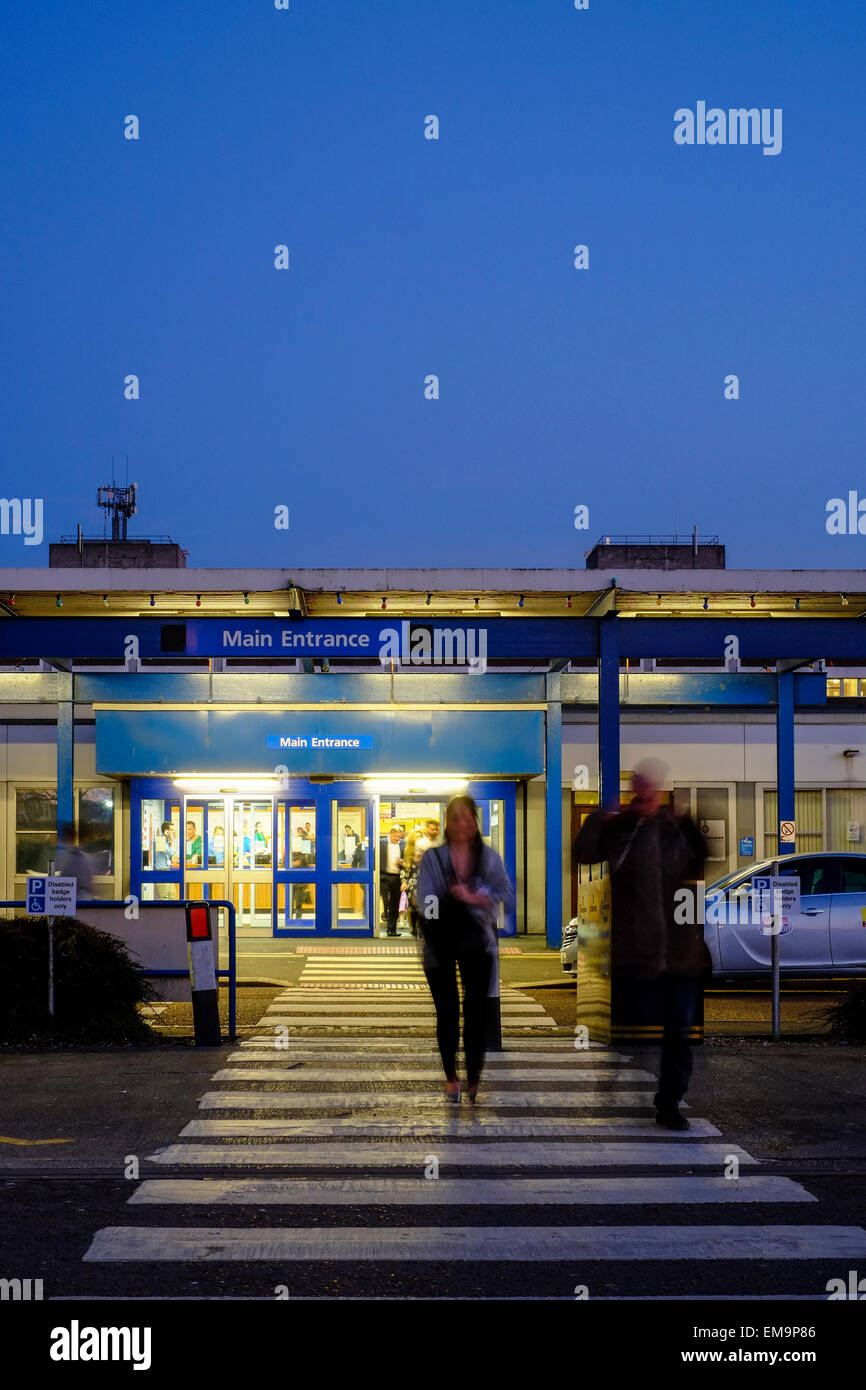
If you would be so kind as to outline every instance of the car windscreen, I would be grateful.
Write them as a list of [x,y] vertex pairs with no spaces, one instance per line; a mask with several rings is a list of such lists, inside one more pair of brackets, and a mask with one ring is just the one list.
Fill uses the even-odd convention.
[[746,870],[738,869],[707,885],[706,891],[715,893],[737,886],[748,881],[756,874],[765,873],[772,865],[774,861],[770,859],[758,863]]

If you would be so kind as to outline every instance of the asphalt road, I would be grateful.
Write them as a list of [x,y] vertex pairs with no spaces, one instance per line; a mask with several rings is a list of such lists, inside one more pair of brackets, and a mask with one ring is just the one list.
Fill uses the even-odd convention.
[[[0,1236],[0,1263],[5,1277],[43,1278],[46,1297],[273,1298],[277,1285],[285,1285],[293,1298],[572,1298],[576,1283],[586,1284],[593,1298],[720,1295],[822,1297],[826,1281],[847,1272],[851,1258],[832,1254],[815,1260],[716,1258],[709,1263],[674,1258],[611,1260],[535,1257],[532,1242],[539,1228],[584,1233],[592,1227],[664,1228],[674,1240],[677,1228],[747,1222],[750,1229],[817,1225],[861,1229],[866,1208],[866,1106],[862,1046],[718,1041],[700,1049],[689,1099],[692,1115],[707,1116],[722,1134],[726,1150],[745,1150],[758,1162],[747,1174],[781,1176],[803,1186],[818,1203],[749,1203],[747,1211],[693,1203],[678,1195],[687,1179],[703,1174],[691,1161],[666,1166],[665,1174],[678,1180],[666,1202],[588,1206],[576,1202],[448,1205],[434,1212],[436,1226],[513,1231],[514,1258],[416,1260],[259,1258],[86,1261],[96,1233],[107,1228],[205,1227],[224,1240],[232,1230],[316,1232],[328,1241],[349,1230],[387,1238],[395,1228],[429,1238],[430,1208],[351,1198],[371,1174],[393,1181],[407,1176],[402,1161],[342,1172],[348,1194],[342,1203],[261,1205],[135,1205],[128,1203],[142,1178],[194,1180],[285,1177],[283,1167],[157,1165],[153,1160],[200,1113],[199,1103],[238,1049],[202,1050],[173,1046],[139,1050],[3,1055],[0,1196],[6,1216]],[[375,1036],[355,1040],[368,1055],[349,1082],[298,1079],[287,1089],[311,1100],[290,1112],[292,1122],[321,1117],[323,1090],[333,1118],[350,1114],[365,1090],[393,1100],[370,1115],[406,1121],[408,1134],[397,1145],[412,1146],[411,1122],[443,1112],[432,1078],[428,1106],[413,1109],[417,1084],[398,1078],[400,1063],[424,1034],[420,1029],[385,1054]],[[582,1162],[549,1169],[544,1146],[537,1147],[538,1163],[498,1165],[495,1173],[472,1159],[448,1165],[448,1176],[490,1182],[565,1179],[577,1188],[589,1176]],[[542,1079],[546,1059],[540,1054],[523,1069],[539,1078],[520,1085],[547,1098],[502,1116],[551,1122],[573,1116],[568,1079]],[[635,1178],[644,1185],[654,1177],[653,1167],[640,1162],[601,1168],[605,1179]],[[290,1181],[333,1178],[333,1167],[326,1164],[289,1172]],[[286,1082],[262,1082],[250,1090],[284,1093]],[[422,1151],[443,1154],[441,1142],[429,1137]],[[633,1120],[652,1112],[648,1107],[626,1112]],[[248,1140],[223,1139],[223,1152]],[[238,1111],[206,1112],[233,1120]],[[632,1055],[631,1067],[649,1061]]]
[[[383,966],[381,953],[336,953],[312,963],[301,953],[253,940],[238,960],[241,978],[275,981],[238,988],[238,1042],[212,1051],[191,1045],[191,1006],[168,1004],[153,1011],[154,1044],[144,1048],[0,1052],[0,1278],[42,1278],[46,1300],[121,1298],[274,1300],[279,1287],[293,1299],[572,1299],[585,1286],[591,1299],[827,1298],[827,1282],[866,1267],[866,1045],[845,1046],[814,1036],[815,1010],[833,997],[821,986],[791,989],[782,1000],[786,1039],[768,1042],[769,995],[753,988],[707,995],[707,1042],[695,1050],[687,1138],[657,1128],[652,1105],[656,1059],[651,1051],[579,1053],[574,1047],[575,986],[561,975],[557,952],[525,951],[501,959],[506,1051],[489,1059],[480,1106],[444,1107],[426,985],[411,951]],[[277,1053],[272,1023],[290,1017],[288,1049]],[[432,1158],[442,1167],[435,1182],[427,1171]]]

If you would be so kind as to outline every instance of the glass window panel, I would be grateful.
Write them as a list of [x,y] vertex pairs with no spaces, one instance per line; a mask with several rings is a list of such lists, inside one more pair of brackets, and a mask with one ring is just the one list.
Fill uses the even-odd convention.
[[291,868],[314,867],[316,860],[316,809],[314,805],[292,806],[289,811]]
[[17,828],[22,831],[35,831],[39,830],[52,831],[56,830],[57,798],[56,790],[52,788],[17,788],[16,793],[16,820]]
[[801,859],[793,863],[779,862],[779,877],[794,876],[800,880],[800,891],[803,896],[837,891],[839,876],[838,861],[821,857]]
[[236,911],[237,927],[271,927],[271,882],[251,879],[240,880],[235,878],[233,884],[233,899]]
[[484,837],[487,843],[504,859],[504,833],[505,829],[504,802],[499,799],[489,801],[489,834]]
[[33,832],[19,833],[16,837],[16,867],[15,871],[17,875],[38,874],[47,874],[49,870],[49,862],[57,857],[56,833],[46,834]]
[[269,869],[272,865],[272,823],[273,819],[272,804],[270,800],[235,800],[233,804],[233,866],[239,870]]
[[277,829],[277,869],[286,869],[286,803],[279,802],[276,809]]
[[367,806],[335,801],[332,805],[332,827],[333,867],[345,869],[367,869],[369,862],[369,842],[367,816]]
[[[226,848],[225,803],[221,798],[207,802],[207,833],[208,851],[207,862],[209,870],[223,868],[226,862]],[[223,896],[215,894],[211,896]]]
[[332,885],[332,925],[334,929],[367,927],[369,921],[368,893],[370,887],[366,884],[336,883]]
[[290,911],[290,918],[296,921],[315,920],[316,900],[316,884],[309,880],[284,885],[289,895]]
[[272,803],[268,801],[253,803],[251,811],[252,828],[251,833],[253,868],[271,868],[273,857],[273,820]]
[[142,887],[142,901],[178,901],[180,897],[180,883],[143,882]]
[[57,816],[57,799],[56,790],[52,788],[17,788],[16,793],[16,874],[48,873],[49,861],[57,857],[56,822]]
[[277,917],[278,925],[296,930],[314,930],[316,925],[315,908],[315,883],[311,882],[293,883],[280,882],[276,885],[277,897]]
[[842,883],[841,892],[846,893],[866,893],[866,859],[845,858],[842,862]]
[[145,798],[141,804],[141,867],[143,871],[165,872],[180,869],[181,820],[180,803],[158,798]]
[[78,844],[91,856],[93,871],[96,875],[106,876],[113,873],[114,827],[114,790],[112,786],[81,789],[78,793]]
[[189,870],[204,868],[203,849],[204,823],[204,806],[200,803],[194,804],[187,801],[184,818],[184,859],[185,867]]

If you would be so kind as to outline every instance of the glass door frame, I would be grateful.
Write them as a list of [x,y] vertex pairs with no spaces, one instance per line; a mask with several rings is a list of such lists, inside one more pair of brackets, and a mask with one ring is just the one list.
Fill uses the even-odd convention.
[[[378,925],[379,797],[368,791],[360,778],[319,783],[297,776],[260,799],[271,799],[273,807],[271,869],[271,928],[274,936],[300,938],[374,938]],[[177,885],[177,896],[181,899],[186,882],[185,851],[181,844],[181,866],[167,871],[142,867],[142,802],[152,799],[178,803],[181,811],[181,833],[185,844],[186,798],[170,778],[134,776],[130,780],[130,892],[143,899],[145,886],[160,883]],[[331,806],[336,802],[367,805],[370,845],[365,869],[334,868]],[[316,807],[316,865],[292,870],[289,837],[285,846],[285,867],[279,867],[278,805],[285,802],[287,827],[289,804]],[[514,884],[516,865],[516,780],[470,781],[466,791],[477,800],[500,799],[503,803],[503,860]],[[366,924],[341,928],[332,923],[334,888],[341,884],[354,883],[367,885],[368,917]],[[316,885],[316,923],[307,929],[286,924],[285,908],[291,904],[289,884],[306,881]],[[516,911],[505,915],[502,936],[516,935]],[[211,876],[224,878],[229,893],[233,878],[224,865],[221,875],[218,865],[209,870]],[[208,793],[192,799],[194,803],[227,798]],[[282,913],[278,912],[281,886],[285,900]],[[207,883],[206,872],[198,871]]]
[[[286,850],[286,868],[274,868],[274,935],[279,937],[352,939],[372,937],[378,908],[374,900],[376,853],[374,832],[377,812],[376,797],[367,791],[360,780],[332,781],[321,784],[298,778],[289,780],[275,795],[275,817],[279,815],[278,804],[283,802],[287,839],[289,838],[290,808],[305,804],[315,807],[315,865],[296,868],[289,867],[290,851]],[[334,853],[333,822],[335,805],[365,808],[368,828],[367,864],[365,868],[338,867]],[[334,903],[336,890],[342,885],[365,885],[367,905],[366,921],[342,927],[334,922]],[[287,914],[291,901],[290,884],[309,883],[315,886],[315,922],[313,926],[301,928],[292,924]],[[280,886],[284,885],[284,908],[278,913]]]
[[[182,793],[181,895],[189,899],[223,899],[235,903],[237,929],[246,929],[268,925],[273,932],[274,910],[274,835],[276,816],[276,800],[273,793],[187,793]],[[270,824],[271,864],[260,869],[243,863],[243,837],[235,837],[236,810],[239,805],[255,803],[269,806]],[[201,831],[202,847],[202,867],[187,866],[185,851],[185,832],[190,809],[203,811]],[[209,864],[210,818],[213,813],[221,818],[224,834],[223,865]],[[257,920],[254,891],[249,892],[250,908],[244,906],[247,890],[266,884],[270,891],[270,907],[263,916],[265,921]],[[250,837],[250,857],[255,860],[254,838]],[[216,809],[216,803],[221,803],[221,809]]]
[[[517,932],[516,867],[516,793],[518,784],[516,780],[496,781],[469,781],[465,792],[477,802],[482,813],[482,832],[486,843],[493,838],[489,818],[489,804],[493,801],[502,802],[501,855],[507,873],[515,890],[515,902],[511,910],[501,914],[500,936],[515,937]],[[440,843],[444,843],[444,811],[451,794],[419,793],[392,795],[384,793],[376,797],[376,833],[375,840],[377,852],[376,897],[376,916],[374,920],[378,924],[378,877],[379,821],[380,803],[394,800],[405,803],[439,801],[441,805]]]

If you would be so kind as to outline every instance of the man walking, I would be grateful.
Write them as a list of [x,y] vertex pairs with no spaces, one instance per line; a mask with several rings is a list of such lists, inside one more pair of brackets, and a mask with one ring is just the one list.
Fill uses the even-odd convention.
[[661,806],[660,791],[666,769],[657,760],[647,759],[636,768],[632,778],[633,799],[625,809],[593,812],[582,825],[573,848],[576,863],[608,862],[612,889],[611,949],[611,992],[615,1012],[632,1027],[662,1027],[662,1046],[658,1089],[654,1098],[657,1124],[682,1132],[690,1127],[678,1108],[687,1091],[693,1064],[690,1035],[698,1014],[704,978],[712,962],[704,940],[696,896],[706,854],[706,843],[694,821]]
[[398,824],[391,827],[388,837],[380,837],[379,877],[388,937],[397,936],[397,921],[399,909],[401,874],[405,841],[402,837],[402,829]]

